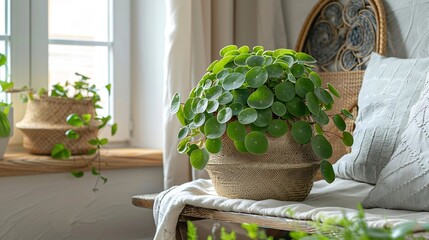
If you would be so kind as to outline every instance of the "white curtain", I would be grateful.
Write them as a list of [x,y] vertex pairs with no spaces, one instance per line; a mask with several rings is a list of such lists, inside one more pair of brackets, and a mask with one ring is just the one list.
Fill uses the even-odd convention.
[[170,105],[171,99],[175,92],[179,92],[185,98],[203,75],[208,65],[214,60],[219,58],[218,53],[222,47],[231,44],[255,46],[253,45],[263,45],[267,50],[287,46],[282,6],[281,0],[166,0],[166,7],[165,65],[164,96],[164,187],[167,188],[198,178],[207,176],[204,171],[192,172],[187,155],[179,155],[176,150],[178,141],[177,136],[180,125],[175,116],[170,114]]

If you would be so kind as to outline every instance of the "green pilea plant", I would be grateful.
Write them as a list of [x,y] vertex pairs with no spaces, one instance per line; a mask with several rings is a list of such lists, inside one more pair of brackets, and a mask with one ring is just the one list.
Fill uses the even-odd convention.
[[[11,130],[11,125],[8,119],[8,117],[9,111],[12,106],[12,104],[3,102],[0,102],[0,137],[4,138],[5,137],[9,137]],[[14,82],[0,81],[0,83],[2,90],[0,91],[5,92],[9,90],[9,89],[13,88]],[[6,66],[7,62],[7,57],[3,54],[0,53],[0,67]]]
[[346,125],[343,117],[353,118],[349,111],[343,109],[340,114],[329,115],[325,112],[331,109],[334,102],[334,97],[340,98],[340,93],[328,82],[326,90],[322,84],[322,78],[313,70],[316,60],[308,54],[288,49],[264,50],[263,46],[257,46],[251,49],[247,46],[238,47],[234,45],[229,45],[220,50],[220,60],[216,60],[207,68],[207,72],[193,89],[186,100],[182,104],[180,94],[176,93],[173,97],[171,107],[172,114],[176,114],[182,126],[178,134],[180,141],[177,148],[179,153],[185,153],[189,155],[191,164],[195,169],[203,169],[209,160],[209,154],[214,154],[220,152],[222,148],[222,137],[226,134],[234,143],[236,149],[242,153],[263,154],[269,149],[267,137],[280,138],[290,129],[292,138],[299,144],[310,144],[315,154],[321,158],[321,168],[322,174],[327,182],[332,182],[335,178],[332,166],[326,159],[332,157],[332,146],[325,136],[331,132],[324,132],[323,128],[331,119],[342,133],[340,137],[346,146],[351,146],[353,142],[353,137],[346,129]]

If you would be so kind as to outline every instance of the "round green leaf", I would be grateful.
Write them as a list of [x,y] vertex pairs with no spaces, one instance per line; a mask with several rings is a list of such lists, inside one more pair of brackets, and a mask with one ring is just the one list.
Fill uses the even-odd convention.
[[196,106],[194,110],[194,113],[204,113],[202,112],[206,111],[208,104],[208,99],[204,98],[200,99],[198,100],[200,101],[198,101]]
[[222,91],[223,91],[221,86],[217,85],[216,86],[212,86],[212,87],[205,91],[206,98],[209,100],[214,100],[218,98],[222,93]]
[[348,132],[344,131],[343,134],[343,135],[342,139],[341,139],[345,146],[349,146],[349,147],[353,145],[354,140],[352,134],[351,134]]
[[241,53],[248,53],[250,49],[248,46],[244,45],[242,46],[237,50]]
[[245,80],[245,78],[244,74],[239,73],[235,72],[230,74],[226,77],[225,78],[222,84],[223,88],[228,91],[231,90],[239,88],[242,86]]
[[231,140],[236,141],[244,141],[246,134],[247,133],[246,128],[244,125],[237,121],[232,121],[234,122],[230,122],[227,127],[227,135]]
[[216,74],[224,69],[227,64],[232,61],[236,57],[232,55],[228,55],[226,56],[225,56],[215,64],[212,71]]
[[319,75],[315,72],[310,72],[309,77],[311,81],[312,81],[314,85],[320,88],[322,84],[322,81]]
[[0,137],[9,137],[11,132],[11,127],[10,123],[8,119],[8,113],[4,113],[3,111],[0,111]]
[[243,105],[242,104],[238,102],[235,102],[229,105],[229,107],[230,107],[232,111],[232,115],[235,116],[239,114],[243,109]]
[[258,127],[265,127],[269,125],[271,123],[272,119],[272,112],[270,108],[266,108],[268,109],[257,110],[258,114],[258,116],[255,122],[253,122],[254,125]]
[[291,101],[286,103],[286,107],[288,112],[294,116],[299,117],[303,116],[306,114],[307,108],[305,104],[300,98],[296,97]]
[[313,114],[311,115],[314,120],[315,121],[319,124],[323,126],[323,125],[327,125],[329,122],[329,118],[328,116],[324,111],[320,110],[319,114],[315,115]]
[[306,104],[308,108],[311,113],[316,115],[319,114],[320,110],[319,102],[317,98],[313,92],[308,92],[306,95]]
[[247,108],[243,110],[238,114],[238,121],[242,124],[248,124],[252,123],[257,120],[258,115],[257,111],[255,109],[251,108]]
[[216,111],[217,111],[217,110],[219,106],[219,102],[216,100],[212,100],[214,101],[209,101],[208,103],[207,110],[206,108],[207,113],[212,113]]
[[296,79],[294,75],[292,74],[288,74],[288,80],[293,83],[296,83]]
[[270,89],[264,85],[260,87],[249,96],[247,100],[247,104],[251,107],[257,109],[265,109],[270,107],[274,101],[274,95]]
[[247,66],[252,67],[258,66],[262,66],[264,62],[264,58],[261,56],[253,55],[249,57],[248,57],[246,61]]
[[230,50],[232,51],[228,51],[225,55],[226,56],[232,55],[235,56],[239,55],[241,53],[237,50]]
[[171,104],[171,114],[175,114],[179,110],[180,104],[180,95],[179,93],[175,93],[173,96]]
[[246,63],[247,58],[251,56],[249,53],[241,53],[241,54],[235,57],[234,62],[237,66],[244,66],[248,65]]
[[[264,59],[264,64],[262,65],[268,66],[266,65],[271,65],[273,63],[274,59],[270,56],[265,56]],[[267,53],[265,52],[262,54],[264,55]]]
[[335,180],[335,173],[332,166],[330,162],[326,160],[322,160],[320,166],[321,173],[326,182],[331,183]]
[[194,128],[197,128],[203,125],[205,121],[205,114],[203,113],[199,113],[195,115],[194,120]]
[[317,123],[314,124],[315,131],[318,135],[319,134],[323,135],[324,133],[323,129],[322,128],[318,123]]
[[312,81],[310,79],[306,78],[299,78],[296,82],[295,88],[296,94],[302,98],[306,98],[305,97],[308,92],[314,92],[314,85]]
[[346,117],[350,119],[354,120],[354,117],[349,111],[345,109],[341,109],[341,113]]
[[187,137],[183,139],[178,143],[177,149],[178,153],[182,154],[186,152],[187,151],[189,147],[189,143],[190,137]]
[[266,69],[258,66],[256,67],[254,67],[247,72],[245,76],[246,83],[251,87],[253,88],[257,88],[261,86],[266,82],[268,78],[268,74]]
[[325,104],[330,104],[334,103],[334,101],[330,93],[328,92],[324,89],[320,88],[316,88],[314,91],[314,92],[318,99],[324,103]]
[[234,141],[234,145],[237,150],[242,153],[246,153],[248,152],[245,146],[245,144],[244,140],[242,141]]
[[295,96],[295,87],[293,83],[289,82],[282,82],[275,87],[275,94],[278,99],[284,102],[288,102],[292,100]]
[[240,73],[244,75],[250,70],[247,66],[243,67],[244,66],[240,66],[236,68],[235,67],[234,72]]
[[209,154],[207,150],[203,148],[204,149],[197,149],[191,152],[190,159],[191,164],[195,169],[202,170],[206,165],[209,159]]
[[295,61],[293,57],[289,55],[285,55],[280,58],[280,59],[285,62],[288,66],[292,66],[293,65]]
[[202,88],[203,90],[207,90],[208,89],[212,86],[213,82],[213,80],[211,79],[206,79],[204,82],[204,84]]
[[204,126],[204,132],[207,138],[209,139],[213,139],[221,137],[225,132],[226,130],[226,124],[218,122],[216,117],[214,117],[207,120]]
[[229,103],[233,100],[233,95],[228,91],[225,92],[219,96],[218,101],[220,105],[225,105]]
[[82,118],[77,114],[73,113],[74,114],[70,114],[66,119],[66,122],[70,125],[76,127],[80,127],[84,125],[84,122]]
[[281,65],[277,63],[273,64],[266,66],[266,69],[269,77],[280,78],[283,74],[283,69]]
[[302,52],[297,52],[295,56],[297,60],[305,63],[316,63],[316,60],[311,56],[307,54]]
[[274,114],[278,116],[282,116],[285,115],[287,110],[286,111],[286,106],[281,102],[277,101],[272,104],[271,109]]
[[297,53],[294,50],[282,48],[280,48],[275,50],[273,55],[275,56],[273,57],[279,58],[277,57],[282,57],[282,56],[287,54],[291,54],[293,55]]
[[248,151],[253,154],[261,154],[265,153],[268,149],[268,141],[265,136],[265,135],[261,133],[256,131],[251,131],[253,132],[248,133],[245,138],[245,146],[247,150]]
[[65,135],[66,135],[68,139],[77,139],[79,138],[79,134],[75,131],[70,129],[71,130],[67,130],[65,133]]
[[207,139],[205,143],[205,146],[208,152],[215,154],[220,152],[222,148],[222,143],[220,138],[215,138],[217,139]]
[[[231,72],[230,69],[223,69],[223,70],[216,74],[216,79],[220,80],[224,80],[230,73]],[[214,85],[216,84],[211,84]]]
[[332,155],[332,147],[328,140],[322,135],[318,134],[311,140],[311,145],[313,150],[316,155],[323,159],[327,159],[331,157]]
[[298,121],[292,124],[292,136],[297,143],[300,144],[305,144],[309,142],[310,142],[312,135],[312,129],[310,124],[306,122],[302,121]]
[[343,119],[339,114],[337,114],[333,116],[333,119],[334,123],[339,130],[341,131],[345,131],[346,127],[345,121]]
[[280,137],[284,135],[287,131],[288,129],[288,125],[286,124],[284,120],[276,119],[270,123],[270,124],[268,128],[268,132],[271,136],[276,137]]
[[339,93],[334,86],[329,83],[327,85],[329,90],[332,94],[338,98],[342,98],[341,97]]
[[234,102],[238,102],[244,105],[248,104],[247,103],[247,100],[251,93],[250,89],[236,89],[232,91],[234,99]]
[[268,126],[262,127],[257,126],[252,123],[251,125],[250,123],[250,127],[251,131],[257,131],[265,134],[267,132],[268,128]]
[[195,114],[192,110],[193,100],[194,100],[193,98],[189,98],[185,103],[183,111],[184,116],[187,120],[192,121],[195,115]]
[[229,45],[224,47],[220,50],[219,54],[221,57],[225,56],[226,53],[230,51],[236,50],[239,48],[235,45]]
[[199,149],[198,145],[194,144],[190,144],[192,145],[189,145],[186,151],[186,153],[189,157],[193,151]]
[[230,109],[232,108],[226,107],[222,109],[218,112],[217,119],[217,121],[222,124],[222,123],[226,123],[227,122],[231,119],[232,115],[232,110]]
[[290,69],[291,73],[297,78],[302,76],[304,72],[305,69],[303,65],[301,64],[294,64]]
[[52,157],[56,159],[69,159],[71,155],[71,151],[69,149],[68,150],[64,144],[55,144],[52,150],[51,151],[51,157]]
[[188,134],[189,133],[189,129],[188,127],[185,127],[181,128],[178,134],[178,138],[181,139],[185,138]]
[[198,104],[201,99],[202,98],[196,97],[194,98],[193,98],[192,102],[191,109],[194,114],[198,113],[197,110]]

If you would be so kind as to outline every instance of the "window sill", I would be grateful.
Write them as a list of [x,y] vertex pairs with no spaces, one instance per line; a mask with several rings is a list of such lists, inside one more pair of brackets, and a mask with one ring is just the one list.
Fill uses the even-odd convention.
[[[48,156],[38,155],[33,155],[26,152],[20,147],[12,146],[8,148],[3,160],[0,160],[0,177],[9,176],[38,175],[36,174],[56,173],[69,172],[76,169],[87,171],[91,169],[91,165],[87,166],[86,161],[91,158],[87,156],[77,156],[67,160],[57,160]],[[128,148],[102,149],[101,158],[101,166],[103,170],[150,167],[157,167],[162,166],[162,151],[154,149]]]

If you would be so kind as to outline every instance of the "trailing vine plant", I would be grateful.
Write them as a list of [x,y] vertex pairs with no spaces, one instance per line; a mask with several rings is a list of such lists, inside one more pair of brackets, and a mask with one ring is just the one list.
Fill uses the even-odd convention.
[[234,143],[235,148],[240,152],[254,154],[264,154],[268,149],[268,143],[267,136],[278,138],[286,134],[289,128],[292,137],[297,144],[310,144],[315,154],[322,159],[320,166],[324,179],[330,183],[336,178],[331,164],[328,160],[332,155],[332,146],[325,136],[331,132],[324,132],[323,127],[332,120],[341,133],[340,137],[345,146],[351,146],[353,142],[353,137],[346,129],[344,118],[353,118],[352,114],[346,109],[342,109],[340,113],[332,115],[327,114],[334,103],[334,97],[340,98],[338,91],[329,82],[325,87],[318,73],[313,70],[316,60],[308,54],[288,49],[264,50],[263,46],[256,46],[251,49],[247,46],[238,47],[234,45],[229,45],[220,50],[220,60],[213,61],[207,69],[205,74],[183,102],[180,94],[176,93],[172,98],[171,109],[172,113],[176,115],[182,126],[178,134],[180,141],[177,147],[177,152],[189,155],[191,164],[195,169],[204,169],[209,159],[209,155],[219,153],[222,148],[222,136],[227,135]]

